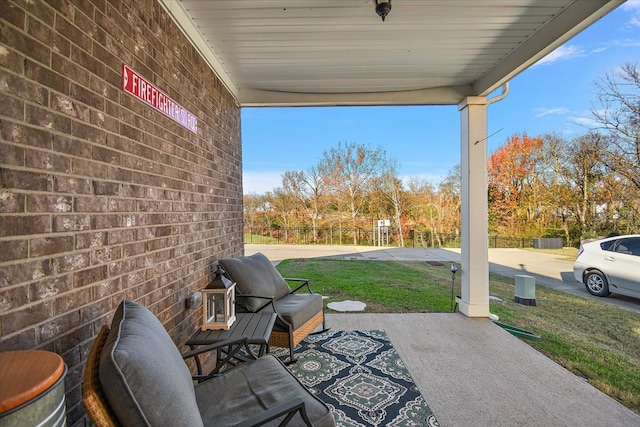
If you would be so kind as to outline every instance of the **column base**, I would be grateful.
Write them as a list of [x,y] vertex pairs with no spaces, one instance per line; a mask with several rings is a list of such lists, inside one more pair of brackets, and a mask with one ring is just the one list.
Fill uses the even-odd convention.
[[460,300],[459,307],[459,311],[463,314],[469,317],[481,317],[488,318],[490,313],[489,309],[489,305],[481,304],[470,304]]

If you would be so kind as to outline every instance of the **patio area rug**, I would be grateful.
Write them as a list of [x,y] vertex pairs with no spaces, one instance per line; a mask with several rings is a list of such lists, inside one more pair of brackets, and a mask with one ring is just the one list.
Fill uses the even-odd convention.
[[[439,426],[438,422],[428,405],[418,390],[404,364],[384,331],[373,330],[369,331],[331,331],[309,336],[295,348],[295,352],[298,362],[287,366],[307,388],[330,407],[338,426]],[[273,347],[270,352],[285,361],[289,353],[287,349]]]

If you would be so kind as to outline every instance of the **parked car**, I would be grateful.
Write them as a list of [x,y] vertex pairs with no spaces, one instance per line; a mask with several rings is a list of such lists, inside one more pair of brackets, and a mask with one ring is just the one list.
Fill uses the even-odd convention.
[[635,235],[616,236],[581,244],[574,266],[574,276],[576,280],[584,284],[588,292],[596,296],[606,297],[612,292],[633,297],[640,298],[640,234]]

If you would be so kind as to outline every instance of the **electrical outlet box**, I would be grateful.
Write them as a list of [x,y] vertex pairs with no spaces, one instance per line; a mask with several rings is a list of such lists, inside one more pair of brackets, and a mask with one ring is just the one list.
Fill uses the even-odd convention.
[[202,292],[196,292],[192,294],[186,299],[186,305],[188,309],[194,309],[199,307],[202,303]]
[[524,305],[536,306],[535,285],[535,277],[527,275],[515,275],[515,295],[514,302]]

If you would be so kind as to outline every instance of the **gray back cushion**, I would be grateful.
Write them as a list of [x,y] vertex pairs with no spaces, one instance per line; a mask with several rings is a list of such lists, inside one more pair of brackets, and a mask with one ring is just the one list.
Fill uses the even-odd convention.
[[[239,294],[249,294],[274,297],[278,299],[289,294],[291,291],[288,284],[263,253],[257,253],[253,255],[234,258],[219,259],[219,263],[226,272],[229,277],[236,283],[237,290]],[[252,298],[247,298],[245,303],[248,310],[254,312],[267,303],[267,300]]]
[[99,375],[101,383],[110,406],[120,422],[124,425],[141,426],[203,426],[196,400],[191,375],[181,355],[161,323],[147,308],[132,301],[124,300],[117,309],[113,319],[110,332],[100,357]]

